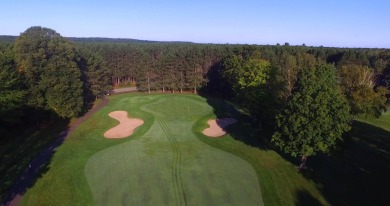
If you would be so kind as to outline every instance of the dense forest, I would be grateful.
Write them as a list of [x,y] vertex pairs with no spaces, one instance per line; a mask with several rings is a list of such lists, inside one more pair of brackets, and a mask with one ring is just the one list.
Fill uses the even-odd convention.
[[[299,155],[309,156],[319,152],[327,153],[344,132],[349,130],[346,124],[359,115],[366,115],[379,117],[386,108],[390,86],[390,49],[308,47],[307,45],[292,46],[287,43],[283,45],[258,45],[198,44],[187,42],[157,42],[126,39],[86,38],[65,38],[53,30],[40,27],[30,27],[18,37],[8,36],[1,36],[0,41],[0,129],[2,134],[21,125],[39,125],[54,118],[65,118],[78,117],[88,110],[95,99],[103,97],[114,87],[135,86],[142,92],[188,92],[214,95],[234,101],[245,109],[253,118],[255,126],[272,128],[277,131],[271,140],[284,151],[294,156]],[[319,132],[321,137],[314,146],[305,145],[301,148],[290,148],[285,145],[285,141],[291,141],[291,128],[283,128],[286,124],[301,127],[305,126],[302,122],[294,124],[301,116],[295,116],[294,111],[313,111],[318,111],[315,119],[306,118],[321,126],[329,125],[328,130]],[[329,142],[322,140],[323,135],[332,136],[335,140]],[[311,136],[314,131],[308,131],[302,136]],[[339,128],[334,133],[331,128]],[[295,120],[286,118],[291,115]],[[305,99],[301,97],[309,97],[310,101]],[[334,115],[329,120],[329,114]]]

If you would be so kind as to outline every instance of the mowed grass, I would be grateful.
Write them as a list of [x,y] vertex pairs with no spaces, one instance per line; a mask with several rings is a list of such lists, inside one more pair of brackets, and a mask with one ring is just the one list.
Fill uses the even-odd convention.
[[[265,205],[385,205],[390,201],[387,188],[390,183],[390,169],[389,112],[379,119],[360,119],[354,123],[352,132],[341,150],[332,157],[319,156],[308,160],[308,170],[301,174],[296,168],[297,160],[283,157],[272,149],[268,142],[270,133],[252,127],[250,119],[231,104],[221,100],[212,98],[207,99],[192,95],[132,94],[114,96],[108,105],[79,127],[73,134],[58,150],[49,165],[50,170],[42,175],[22,200],[22,205],[123,205],[127,204],[140,205],[154,204],[161,205],[196,205],[216,205],[220,204],[227,205],[230,199],[240,200],[245,192],[240,191],[235,185],[237,180],[243,181],[248,185],[240,188],[253,188],[257,180],[260,186],[261,196]],[[114,120],[107,117],[108,112],[122,110],[128,111],[130,116],[145,119],[145,124],[136,130],[135,134],[128,139],[107,140],[102,136],[105,131],[118,123]],[[203,135],[200,131],[207,127],[206,120],[217,117],[236,117],[240,122],[228,128],[229,135],[219,138],[210,138]],[[217,190],[221,185],[239,194],[233,195],[227,190]],[[196,138],[215,148],[208,148],[196,141]],[[232,168],[226,165],[227,160],[236,162]],[[253,200],[249,199],[246,205],[257,204]],[[253,177],[252,169],[257,177]]]
[[[265,205],[330,205],[322,194],[317,184],[314,183],[298,172],[297,166],[284,158],[279,154],[270,148],[272,148],[267,142],[271,134],[265,130],[260,130],[253,127],[251,119],[246,115],[241,112],[233,105],[222,100],[209,97],[207,101],[214,109],[214,113],[204,117],[194,125],[193,130],[201,140],[210,145],[236,155],[246,160],[255,168],[260,184]],[[216,117],[232,116],[239,120],[237,124],[231,126],[226,130],[230,133],[223,138],[210,138],[202,134],[200,131],[207,126],[206,121],[210,118]]]
[[381,117],[379,118],[367,117],[369,118],[362,117],[358,118],[358,121],[367,123],[374,126],[382,128],[386,130],[390,131],[390,111],[386,111],[388,112],[383,113]]
[[[203,116],[212,113],[212,109],[202,97],[191,95],[140,95],[128,94],[113,97],[108,105],[83,124],[73,134],[58,150],[50,165],[50,170],[39,179],[33,188],[28,191],[22,201],[22,205],[120,205],[124,204],[137,205],[210,205],[263,205],[261,191],[255,170],[248,162],[234,155],[209,146],[198,139],[192,132],[192,124]],[[130,116],[144,119],[145,124],[138,129],[132,137],[120,140],[111,140],[103,138],[104,132],[118,123],[106,115],[114,110],[123,110],[128,111]]]
[[[379,119],[373,118],[360,118],[354,122],[351,132],[347,135],[341,147],[330,157],[319,155],[308,159],[308,169],[302,173],[298,173],[296,167],[299,163],[299,159],[283,158],[274,151],[272,146],[267,143],[271,134],[266,131],[257,131],[252,128],[250,120],[243,114],[240,123],[227,128],[230,134],[228,138],[218,139],[210,139],[199,133],[199,129],[204,127],[207,117],[198,121],[194,128],[194,130],[204,142],[232,153],[245,159],[253,165],[257,172],[261,187],[265,205],[387,205],[390,201],[389,191],[390,179],[390,112],[386,112]],[[225,116],[230,113],[237,116],[241,116],[231,104],[210,97],[207,102],[214,107],[214,113],[219,116]]]
[[[268,142],[270,135],[267,131],[257,130],[251,125],[251,120],[229,103],[218,99],[189,95],[155,94],[151,95],[131,94],[113,96],[109,104],[79,127],[74,133],[58,150],[50,164],[50,168],[27,193],[21,205],[108,205],[122,205],[126,203],[136,205],[145,205],[149,204],[166,205],[173,203],[180,205],[227,205],[229,198],[238,202],[243,194],[233,195],[227,190],[219,190],[218,187],[231,187],[232,192],[240,193],[239,188],[250,188],[259,183],[261,194],[254,201],[250,197],[246,205],[252,205],[262,198],[264,205],[371,205],[384,205],[389,202],[388,191],[390,167],[389,153],[390,147],[389,117],[387,112],[380,120],[366,119],[355,123],[349,139],[345,140],[344,148],[333,157],[315,157],[308,160],[308,170],[303,173],[298,172],[295,159],[284,158],[272,149]],[[115,120],[108,118],[107,113],[117,110],[127,110],[130,116],[145,119],[145,124],[138,129],[132,137],[126,139],[110,140],[103,138],[103,132],[117,124]],[[207,120],[216,117],[236,117],[240,122],[227,128],[229,134],[221,138],[209,138],[200,133],[207,125]],[[247,186],[236,187],[237,180],[243,180]],[[230,167],[225,164],[227,160],[234,162],[239,165]],[[197,142],[195,138],[213,147]],[[240,176],[249,178],[244,181]],[[192,129],[192,133],[185,132]]]
[[139,107],[149,100],[145,99],[142,101],[129,103],[121,101],[121,96],[116,96],[110,100],[112,103],[106,106],[77,128],[69,138],[65,140],[64,144],[60,146],[49,164],[49,171],[41,176],[32,188],[28,190],[21,202],[22,205],[93,205],[93,197],[84,172],[85,165],[89,158],[97,152],[115,145],[128,141],[130,139],[124,139],[110,140],[103,138],[103,133],[118,123],[114,120],[109,118],[107,114],[118,109],[110,105],[116,105],[120,107],[124,110],[128,109],[133,111],[130,113],[135,117],[141,117],[145,120],[145,124],[134,133],[134,138],[138,137],[149,129],[153,121],[153,116],[139,110],[133,108]]
[[85,172],[94,197],[95,205],[206,205],[263,205],[261,193],[256,174],[252,166],[242,159],[230,154],[207,145],[197,139],[191,130],[193,123],[206,114],[212,111],[201,97],[190,95],[167,95],[157,99],[152,103],[143,105],[140,109],[154,115],[155,119],[150,129],[142,137],[104,150],[93,155],[86,164]]

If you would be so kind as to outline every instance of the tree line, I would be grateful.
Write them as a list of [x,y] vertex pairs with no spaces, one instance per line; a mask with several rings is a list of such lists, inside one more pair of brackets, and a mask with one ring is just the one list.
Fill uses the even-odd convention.
[[34,117],[30,122],[39,122],[53,115],[65,118],[76,117],[86,111],[93,100],[102,96],[114,86],[136,85],[141,92],[202,92],[233,100],[245,108],[253,118],[256,125],[274,128],[275,133],[271,141],[282,150],[293,155],[311,156],[319,152],[328,153],[341,138],[342,134],[349,130],[351,120],[360,115],[367,115],[379,117],[386,108],[390,85],[390,49],[336,48],[282,45],[257,45],[197,44],[186,42],[161,42],[114,40],[95,38],[78,39],[65,38],[51,29],[39,27],[30,27],[12,42],[8,36],[6,41],[1,41],[0,48],[1,83],[0,104],[1,124],[3,128],[25,120],[26,115]]
[[[139,82],[140,88],[144,88],[149,76],[149,83],[153,85],[161,85],[152,87],[152,90],[169,90],[173,89],[177,91],[177,86],[167,89],[165,81],[172,82],[183,82],[184,85],[190,85],[191,79],[199,79],[199,85],[205,89],[207,83],[219,77],[211,75],[220,75],[213,70],[218,70],[226,57],[234,55],[241,56],[245,58],[257,52],[257,57],[268,61],[275,69],[285,68],[290,67],[288,71],[310,65],[325,63],[334,65],[338,71],[343,67],[350,66],[358,66],[367,67],[373,74],[375,86],[389,86],[389,74],[390,50],[386,49],[344,48],[311,47],[303,46],[289,46],[288,44],[281,46],[239,45],[204,44],[182,43],[169,43],[157,42],[149,43],[141,42],[127,43],[85,41],[76,43],[89,50],[100,54],[106,62],[112,73],[113,84],[118,85]],[[207,89],[215,90],[222,89],[216,85],[207,85]],[[183,73],[183,77],[180,75],[173,75],[169,78],[170,74],[180,74]],[[193,89],[193,86],[185,86],[189,90]],[[293,72],[285,75],[294,76]],[[155,77],[151,76],[161,76],[161,78]]]
[[13,42],[6,41],[0,44],[0,78],[1,82],[0,99],[0,129],[2,134],[7,134],[7,132],[21,125],[40,125],[55,118],[70,118],[79,116],[88,110],[92,102],[97,98],[105,94],[105,91],[111,88],[110,71],[105,67],[104,60],[97,54],[87,50],[67,40],[55,31],[51,29],[40,27],[31,27],[24,32]]

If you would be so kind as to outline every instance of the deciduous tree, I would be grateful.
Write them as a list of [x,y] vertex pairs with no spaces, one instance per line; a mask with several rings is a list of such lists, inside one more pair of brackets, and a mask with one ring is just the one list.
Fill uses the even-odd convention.
[[338,141],[342,139],[343,133],[349,131],[351,118],[347,101],[342,95],[339,87],[336,81],[334,68],[329,65],[319,65],[321,66],[303,69],[299,72],[297,81],[291,97],[289,98],[286,106],[276,117],[276,131],[271,139],[273,143],[284,152],[294,156],[302,155],[302,163],[300,167],[303,169],[306,158],[320,152],[328,154],[332,151]]
[[374,71],[366,66],[356,65],[349,65],[347,66],[342,66],[340,70],[341,84],[344,94],[348,101],[351,108],[351,113],[354,117],[358,115],[362,115],[371,116],[378,118],[386,109],[386,89],[381,87],[374,89],[375,85],[374,78]]
[[21,34],[16,40],[14,49],[15,53],[15,58],[19,72],[23,74],[26,80],[28,95],[28,99],[27,104],[33,107],[45,109],[50,109],[62,117],[73,117],[78,115],[82,111],[83,103],[83,93],[81,77],[81,73],[76,63],[77,57],[75,47],[58,33],[51,29],[40,27],[31,27]]
[[6,52],[0,52],[0,120],[2,127],[4,123],[14,123],[20,120],[22,114],[22,110],[25,105],[24,105],[26,93],[23,87],[23,83],[21,77],[16,70],[16,66],[14,61],[12,51]]
[[223,75],[225,78],[232,86],[236,96],[241,103],[255,116],[258,116],[262,114],[266,108],[264,103],[268,101],[267,80],[268,82],[271,66],[269,62],[265,60],[256,58],[255,57],[244,60],[237,56],[233,56],[226,59],[223,64],[225,68]]

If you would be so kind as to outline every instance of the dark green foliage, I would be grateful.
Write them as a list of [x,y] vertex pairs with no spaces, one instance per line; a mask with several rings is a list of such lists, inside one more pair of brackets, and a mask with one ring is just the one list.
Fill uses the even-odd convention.
[[[174,42],[170,43],[96,38],[72,38],[78,46],[76,52],[73,45],[53,30],[39,27],[32,27],[22,34],[15,43],[15,51],[18,70],[24,74],[28,91],[28,99],[27,104],[34,107],[53,110],[63,116],[72,116],[79,112],[79,106],[96,98],[101,96],[114,85],[115,87],[128,86],[137,86],[140,91],[198,92],[198,90],[209,93],[217,94],[222,97],[234,97],[255,117],[268,117],[266,122],[273,122],[274,113],[285,105],[286,101],[291,95],[296,81],[299,68],[313,67],[325,63],[334,64],[339,71],[345,66],[356,65],[364,65],[373,71],[375,94],[381,91],[380,95],[371,95],[363,90],[354,93],[357,100],[364,100],[356,107],[352,107],[352,111],[360,110],[378,115],[383,111],[383,105],[372,107],[368,104],[383,102],[383,95],[386,91],[382,89],[377,89],[379,85],[388,86],[390,51],[385,49],[354,49],[299,46],[292,46],[287,43],[283,46],[231,45],[198,44]],[[0,48],[7,48],[12,40],[7,37],[0,41]],[[69,108],[58,109],[58,105],[68,104]],[[61,99],[57,93],[64,93],[66,98]],[[257,67],[267,61],[267,65],[263,64],[264,70]],[[229,63],[231,56],[238,58]],[[84,98],[79,99],[81,89]],[[60,88],[58,82],[66,87]],[[72,72],[59,71],[61,70],[71,70]],[[348,73],[349,77],[353,77],[352,73]],[[75,112],[69,112],[72,107]]]
[[342,139],[343,133],[350,130],[350,125],[351,117],[349,113],[349,107],[338,86],[336,80],[333,67],[329,65],[321,65],[316,68],[307,68],[300,71],[292,95],[288,100],[286,107],[276,117],[276,131],[272,138],[272,142],[283,151],[295,157],[298,155],[309,156],[314,155],[319,152],[328,153],[335,147],[336,143]]
[[87,50],[87,48],[81,47],[79,46],[77,51],[79,56],[78,65],[82,73],[84,85],[84,98],[87,102],[91,102],[98,98],[102,97],[104,95],[110,90],[112,89],[111,80],[111,73],[104,62],[103,58],[98,54],[93,51]]
[[227,57],[233,55],[240,56],[245,60],[255,57],[269,62],[277,78],[269,82],[268,89],[283,103],[291,93],[298,68],[311,67],[319,64],[328,63],[336,65],[338,69],[344,65],[357,64],[363,64],[371,67],[379,79],[376,84],[384,84],[385,72],[389,64],[390,52],[385,49],[356,49],[296,46],[267,46],[245,45],[225,45],[199,44],[172,42],[172,43],[127,41],[123,40],[86,38],[75,41],[80,47],[101,56],[111,74],[112,84],[117,87],[137,85],[141,91],[168,91],[172,92],[183,91],[193,91],[202,90],[211,93],[216,93],[221,96],[232,96],[231,91],[219,77],[222,73],[220,63]]
[[[62,117],[72,117],[80,113],[82,106],[101,96],[114,85],[119,86],[136,85],[142,91],[196,92],[201,90],[227,97],[234,95],[237,101],[254,117],[269,117],[267,122],[273,122],[274,111],[280,109],[280,114],[276,116],[276,132],[273,138],[274,143],[284,151],[294,156],[301,155],[307,156],[319,153],[329,153],[341,138],[341,134],[349,129],[350,117],[345,99],[341,97],[331,67],[322,65],[328,63],[334,65],[342,78],[338,80],[349,103],[353,115],[362,114],[379,117],[385,109],[385,95],[390,89],[390,49],[358,49],[292,46],[287,43],[283,46],[228,45],[197,44],[176,42],[168,43],[121,39],[87,38],[63,38],[53,30],[39,27],[32,27],[22,34],[14,44],[17,65],[15,65],[12,52],[8,52],[16,38],[0,35],[0,116],[1,126],[23,123],[22,112],[34,112],[36,120],[46,119],[52,110]],[[382,132],[356,123],[352,126],[363,129],[351,132],[352,136],[360,137],[354,139],[356,158],[325,162],[326,168],[319,167],[324,177],[334,184],[325,181],[325,189],[332,190],[337,187],[342,188],[331,194],[332,198],[340,201],[329,201],[334,204],[344,201],[343,197],[336,197],[338,192],[352,194],[363,194],[350,189],[357,185],[355,180],[376,174],[380,177],[385,168],[378,168],[376,173],[367,172],[369,175],[348,179],[352,170],[354,174],[363,173],[359,163],[374,164],[378,157],[360,161],[367,156],[361,153],[362,149],[373,145],[374,136],[367,142],[359,140],[366,130],[386,137],[388,132]],[[260,164],[258,160],[267,166],[258,171],[260,182],[274,189],[274,180],[279,178],[281,183],[287,182],[292,177],[284,175],[285,169],[274,170],[275,159],[270,161],[265,151],[249,160],[253,165]],[[253,120],[249,118],[237,129],[237,139],[246,138],[244,142],[268,141],[268,138],[261,138],[249,128]],[[217,146],[227,142],[224,149],[238,153],[242,157],[249,156],[259,151],[251,152],[243,143],[240,151],[232,148],[231,140],[221,139],[206,139]],[[369,178],[364,183],[377,191],[382,190],[373,183],[381,178]],[[287,200],[275,191],[273,195],[268,195],[270,190],[265,190],[264,196],[272,202],[272,197]],[[296,192],[304,203],[310,198],[303,189]],[[348,185],[341,187],[334,183],[334,175],[324,174],[330,172],[341,174],[335,181]],[[360,81],[359,75],[370,73],[368,81]],[[344,162],[359,166],[351,170],[348,166],[344,168]],[[76,42],[77,50],[68,40]],[[385,193],[376,192],[384,199]],[[374,201],[378,198],[370,198],[367,202]],[[289,173],[296,172],[291,166]],[[25,100],[30,107],[25,109]],[[336,166],[327,170],[336,161]],[[351,87],[347,81],[353,82]],[[353,81],[364,82],[358,84]]]
[[24,75],[28,89],[28,99],[27,104],[32,107],[46,109],[50,109],[62,117],[72,117],[77,116],[81,112],[83,105],[81,73],[76,63],[77,57],[74,46],[53,30],[40,27],[32,27],[28,29],[16,40],[14,49],[15,53],[15,57],[18,67],[18,71]]
[[241,58],[238,56],[232,56],[224,60],[223,65],[224,69],[222,73],[223,78],[230,84],[238,101],[247,108],[249,112],[255,116],[258,116],[264,113],[268,108],[267,103],[270,99],[267,88],[267,84],[269,79],[271,70],[271,66],[269,62],[265,60],[254,57],[247,57]]
[[12,124],[18,122],[20,119],[24,105],[26,93],[23,89],[23,82],[21,77],[16,71],[16,66],[14,60],[13,55],[11,51],[4,52],[0,52],[0,125],[5,127],[4,123]]
[[385,87],[385,89],[386,87],[388,92],[387,93],[388,100],[386,101],[390,102],[390,91],[389,93],[390,89],[390,65],[383,73],[383,75],[381,75],[381,82],[380,80],[381,85]]

